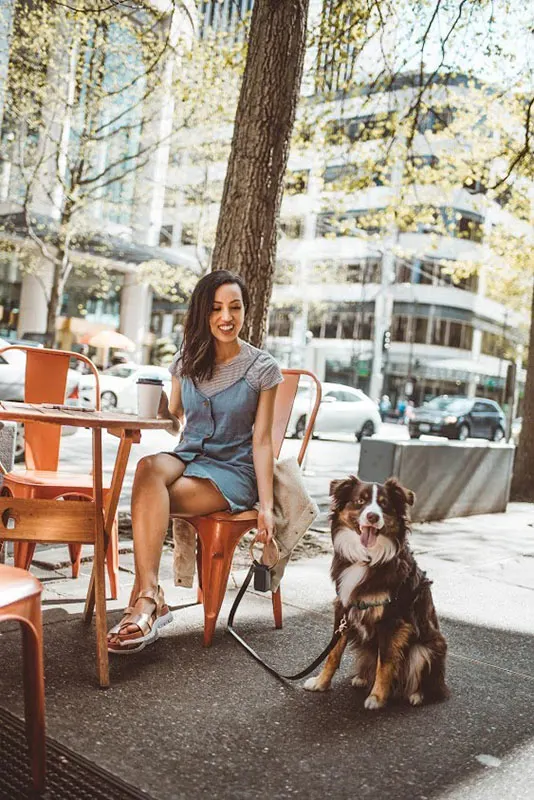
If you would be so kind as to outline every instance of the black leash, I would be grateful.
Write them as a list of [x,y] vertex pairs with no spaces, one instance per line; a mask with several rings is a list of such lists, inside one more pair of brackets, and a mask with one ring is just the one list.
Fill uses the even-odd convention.
[[235,614],[240,603],[255,573],[257,566],[261,566],[254,561],[240,589],[231,609],[228,620],[227,627],[229,632],[244,649],[262,666],[277,679],[281,681],[296,681],[308,675],[316,669],[324,660],[337,644],[347,628],[347,624],[346,615],[343,616],[328,645],[316,659],[307,667],[298,673],[291,675],[287,675],[280,673],[273,667],[266,663],[259,655],[235,630],[233,626]]

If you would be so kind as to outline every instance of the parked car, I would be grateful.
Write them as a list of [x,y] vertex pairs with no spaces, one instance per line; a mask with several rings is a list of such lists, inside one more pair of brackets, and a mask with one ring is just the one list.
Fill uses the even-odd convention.
[[[322,400],[317,417],[314,430],[315,436],[328,436],[334,434],[354,434],[359,442],[363,436],[372,436],[379,429],[381,422],[378,406],[366,395],[360,390],[337,383],[322,383]],[[298,389],[287,429],[287,435],[299,438],[303,437],[306,425],[306,420],[314,399],[314,392],[309,384],[304,384]]]
[[442,395],[434,398],[422,406],[414,410],[413,418],[409,422],[409,434],[412,439],[418,438],[423,434],[432,434],[462,441],[470,437],[481,438],[497,441],[502,440],[505,434],[505,414],[496,402],[485,398]]
[[[101,406],[102,410],[115,410],[127,413],[137,413],[137,378],[161,378],[164,390],[170,398],[171,376],[166,367],[150,365],[141,365],[131,362],[111,366],[99,375]],[[93,375],[83,375],[80,381],[80,393],[83,404],[95,406],[95,383]]]
[[[18,350],[10,350],[0,355],[0,400],[23,401],[26,364],[26,355],[24,351]],[[80,405],[79,392],[80,374],[73,369],[69,369],[67,375],[67,382],[65,403],[75,407]],[[15,454],[15,462],[19,463],[24,460],[24,425],[17,425],[17,432]],[[62,435],[73,435],[78,429],[72,426],[62,426]],[[16,342],[0,339],[0,350]],[[34,346],[41,346],[36,343],[30,342],[24,342],[25,345]]]

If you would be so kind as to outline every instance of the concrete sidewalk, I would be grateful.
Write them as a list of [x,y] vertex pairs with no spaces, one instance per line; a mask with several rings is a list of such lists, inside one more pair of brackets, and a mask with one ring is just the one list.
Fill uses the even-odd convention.
[[[493,800],[531,798],[534,781],[534,722],[531,703],[534,686],[534,505],[510,504],[507,513],[416,525],[411,540],[419,562],[434,581],[434,598],[449,645],[448,678],[453,695],[447,703],[414,709],[396,704],[378,713],[363,710],[364,693],[349,686],[351,659],[347,654],[331,691],[323,696],[305,693],[301,684],[282,686],[258,666],[224,631],[226,617],[248,563],[243,553],[237,559],[213,646],[206,651],[201,647],[202,609],[198,605],[176,611],[174,622],[163,631],[160,641],[137,656],[112,659],[110,690],[96,689],[94,638],[80,620],[90,563],[84,563],[79,581],[66,580],[68,569],[35,570],[45,584],[44,607],[48,734],[156,798],[321,798],[388,797]],[[282,671],[296,671],[309,663],[326,644],[331,636],[333,590],[329,577],[329,537],[322,520],[305,553],[323,553],[293,561],[283,581],[284,630],[273,631],[269,596],[247,593],[235,624],[261,653]],[[3,628],[0,637],[0,704],[22,716],[18,631]],[[162,563],[162,580],[169,604],[179,606],[194,601],[195,591],[172,586],[172,556],[167,548]],[[110,604],[110,623],[118,619],[133,579],[131,551],[121,554],[121,599]],[[61,553],[45,552],[43,557],[61,562]]]

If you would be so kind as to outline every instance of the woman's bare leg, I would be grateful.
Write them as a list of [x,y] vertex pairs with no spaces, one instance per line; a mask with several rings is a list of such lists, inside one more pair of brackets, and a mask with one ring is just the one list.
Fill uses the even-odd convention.
[[[227,502],[219,491],[209,480],[181,477],[186,465],[175,457],[168,454],[159,454],[141,459],[137,467],[132,494],[132,522],[136,576],[129,603],[140,613],[152,613],[154,607],[151,601],[143,598],[136,600],[140,593],[157,589],[159,567],[164,540],[168,525],[170,511],[192,515],[211,513],[229,508]],[[124,629],[124,634],[135,633],[138,628],[135,624]],[[118,641],[117,637],[111,637],[112,642]]]

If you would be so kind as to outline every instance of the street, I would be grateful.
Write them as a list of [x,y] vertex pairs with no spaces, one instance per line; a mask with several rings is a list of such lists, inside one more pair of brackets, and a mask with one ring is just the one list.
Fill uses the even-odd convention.
[[[313,495],[327,495],[329,482],[333,478],[356,472],[358,467],[360,446],[352,436],[339,436],[334,439],[324,440],[315,439],[310,442],[304,464],[304,475],[309,489]],[[176,445],[177,440],[166,432],[158,431],[144,431],[140,444],[133,445],[125,478],[119,506],[120,510],[129,510],[132,484],[136,465],[139,459],[146,455],[172,450]],[[92,467],[91,442],[91,432],[87,429],[78,429],[74,436],[62,436],[60,460],[62,468],[78,471],[90,471]],[[104,475],[110,478],[113,467],[119,439],[105,432],[103,436],[103,455]],[[380,436],[395,439],[408,439],[408,432],[405,426],[385,422],[381,429]],[[281,457],[285,457],[298,454],[300,444],[299,440],[285,439]]]

